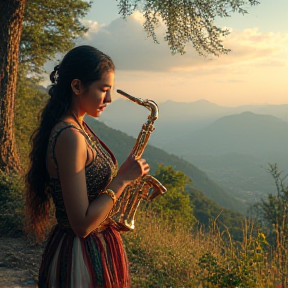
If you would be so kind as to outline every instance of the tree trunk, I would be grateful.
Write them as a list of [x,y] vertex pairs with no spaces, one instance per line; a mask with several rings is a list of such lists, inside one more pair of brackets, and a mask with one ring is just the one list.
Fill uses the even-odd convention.
[[21,171],[21,166],[19,153],[16,145],[15,136],[13,128],[14,122],[15,95],[16,91],[17,74],[19,57],[19,50],[23,19],[26,0],[1,0],[0,3],[0,81],[0,170],[7,172],[17,172]]

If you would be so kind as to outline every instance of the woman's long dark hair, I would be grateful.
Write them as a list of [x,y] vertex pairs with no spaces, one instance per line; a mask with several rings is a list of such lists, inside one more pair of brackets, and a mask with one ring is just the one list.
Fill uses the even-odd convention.
[[63,113],[67,111],[72,101],[72,94],[71,83],[73,79],[79,79],[83,85],[87,86],[93,82],[101,79],[104,74],[115,70],[113,62],[110,57],[93,47],[85,45],[74,48],[68,52],[60,64],[56,66],[50,76],[51,83],[53,83],[49,90],[50,97],[40,116],[40,126],[35,130],[30,139],[32,148],[29,155],[30,161],[30,168],[25,176],[26,190],[26,231],[35,233],[37,239],[43,239],[45,235],[46,226],[49,215],[51,196],[47,190],[49,179],[49,175],[46,166],[46,159],[49,137],[52,129],[59,120]]

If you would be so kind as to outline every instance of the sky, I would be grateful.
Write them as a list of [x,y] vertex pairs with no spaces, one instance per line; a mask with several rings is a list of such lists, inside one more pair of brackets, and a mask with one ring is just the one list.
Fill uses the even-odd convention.
[[[80,40],[78,44],[88,44],[96,47],[111,57],[116,65],[116,70],[114,90],[119,89],[137,97],[152,99],[159,103],[169,100],[180,102],[192,102],[202,99],[224,106],[236,106],[250,104],[288,104],[288,19],[287,15],[288,7],[288,0],[261,0],[259,5],[245,7],[250,14],[232,14],[231,18],[216,19],[216,24],[222,27],[227,27],[233,32],[224,39],[223,45],[232,50],[229,54],[218,57],[209,57],[205,58],[198,55],[191,45],[187,45],[185,55],[172,55],[167,44],[163,39],[165,28],[162,24],[156,31],[160,44],[154,44],[151,38],[148,38],[143,28],[143,19],[140,13],[135,13],[126,20],[120,19],[116,0],[94,0],[90,11],[83,20],[84,24],[90,27],[89,32]],[[114,91],[114,100],[119,97]]]

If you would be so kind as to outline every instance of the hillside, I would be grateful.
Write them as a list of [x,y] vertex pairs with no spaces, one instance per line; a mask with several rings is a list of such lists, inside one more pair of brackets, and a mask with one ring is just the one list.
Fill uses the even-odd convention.
[[[268,163],[278,163],[279,167],[285,170],[288,165],[287,147],[288,139],[288,124],[280,119],[269,115],[259,115],[249,112],[222,117],[207,127],[200,130],[194,133],[185,135],[177,141],[171,141],[166,144],[168,150],[172,150],[187,161],[194,164],[202,170],[206,172],[209,178],[225,189],[226,192],[248,203],[254,203],[270,193],[275,193],[275,186],[272,178],[267,172]],[[173,150],[176,144],[180,147]]]
[[[245,205],[228,194],[219,186],[209,179],[206,174],[191,164],[174,155],[169,154],[160,149],[154,147],[150,145],[148,145],[145,150],[143,157],[148,161],[151,167],[151,175],[158,168],[158,164],[169,165],[175,169],[183,172],[193,180],[193,187],[200,190],[208,197],[220,205],[227,208],[243,212],[247,211]],[[120,164],[124,161],[133,147],[135,142],[134,138],[125,134],[125,133],[115,130],[96,120],[90,117],[86,117],[86,120],[89,125],[95,132],[108,146],[113,151]]]
[[239,228],[243,222],[243,215],[238,212],[230,210],[231,209],[226,209],[217,204],[210,199],[205,196],[202,192],[197,189],[187,186],[186,190],[190,195],[190,199],[193,206],[193,213],[202,225],[207,228],[211,226],[211,221],[217,220],[217,224],[222,231],[223,227],[222,224],[229,228],[229,230],[234,239],[241,240],[243,236],[242,232]]
[[[273,153],[286,152],[288,140],[288,123],[273,116],[267,115],[260,115],[249,112],[244,112],[239,114],[222,117],[210,125],[200,130],[193,133],[187,133],[176,140],[172,140],[165,145],[165,150],[170,151],[179,155],[191,154],[198,155],[219,155],[233,152],[257,156],[267,155]],[[180,153],[176,151],[181,151]]]
[[[206,173],[210,179],[220,185],[226,192],[243,201],[250,204],[260,201],[261,198],[266,198],[269,193],[274,194],[276,191],[273,179],[267,170],[268,166],[268,162],[258,157],[236,153],[229,153],[222,155],[186,155],[185,159],[194,164]],[[271,163],[277,162],[275,158],[272,162]],[[284,167],[286,166],[279,165],[279,167]]]

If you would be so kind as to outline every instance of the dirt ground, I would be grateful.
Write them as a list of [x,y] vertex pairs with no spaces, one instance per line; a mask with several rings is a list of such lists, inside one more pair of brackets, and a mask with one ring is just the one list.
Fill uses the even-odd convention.
[[37,280],[38,270],[40,264],[40,260],[43,249],[43,244],[41,245],[33,243],[27,239],[23,238],[10,238],[0,237],[0,288],[33,288],[37,287],[36,280]]

